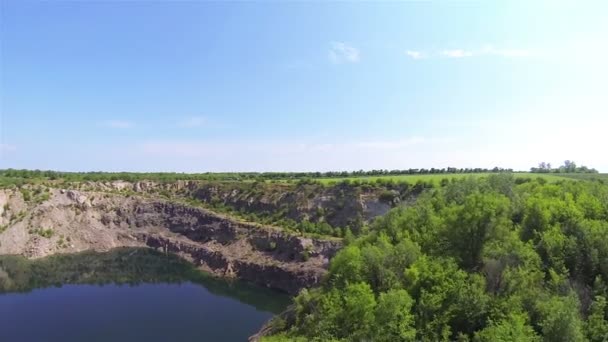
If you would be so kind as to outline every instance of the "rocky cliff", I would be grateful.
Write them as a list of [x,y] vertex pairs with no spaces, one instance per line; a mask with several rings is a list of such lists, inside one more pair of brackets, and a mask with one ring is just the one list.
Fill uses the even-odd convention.
[[382,186],[367,185],[363,186],[350,186],[346,184],[336,184],[328,187],[318,183],[243,182],[199,181],[183,181],[164,183],[146,181],[134,182],[114,181],[116,182],[89,182],[80,185],[82,189],[97,191],[124,191],[172,197],[178,196],[183,198],[194,199],[211,208],[228,209],[244,214],[254,214],[259,218],[273,221],[290,220],[296,222],[307,221],[317,223],[325,222],[332,227],[348,227],[356,233],[364,224],[385,213],[397,202],[411,195],[411,189],[388,189]]
[[366,189],[341,185],[328,187],[318,184],[295,184],[259,183],[244,184],[234,183],[226,183],[204,184],[198,187],[193,191],[192,196],[197,199],[209,204],[218,203],[229,206],[239,211],[261,214],[265,214],[269,216],[276,215],[299,222],[305,220],[313,222],[326,222],[333,227],[350,227],[354,230],[361,228],[362,224],[370,221],[377,216],[385,214],[392,206],[388,203],[384,202],[379,199],[380,190],[372,188]]
[[[156,195],[170,185],[175,193],[200,190],[198,185],[187,182],[164,185],[144,183],[113,183],[109,184],[90,184],[79,188],[88,190],[73,190],[38,187],[34,189],[10,189],[0,190],[0,254],[16,254],[37,258],[58,253],[72,253],[87,250],[103,251],[118,247],[148,247],[177,254],[205,270],[221,276],[235,277],[294,294],[302,288],[316,285],[324,274],[329,260],[341,246],[339,240],[310,238],[299,236],[268,226],[244,222],[209,210],[162,198]],[[130,192],[121,194],[110,191],[126,189]]]

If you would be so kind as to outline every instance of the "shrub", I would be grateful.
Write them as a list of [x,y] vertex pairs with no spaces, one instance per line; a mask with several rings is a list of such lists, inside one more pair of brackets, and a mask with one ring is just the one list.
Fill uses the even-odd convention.
[[21,187],[20,191],[22,195],[25,202],[29,202],[31,199],[31,193],[28,189],[22,188]]
[[54,230],[51,228],[43,229],[45,228],[36,228],[38,229],[30,230],[29,233],[32,234],[36,234],[42,237],[47,238],[51,238],[54,234]]

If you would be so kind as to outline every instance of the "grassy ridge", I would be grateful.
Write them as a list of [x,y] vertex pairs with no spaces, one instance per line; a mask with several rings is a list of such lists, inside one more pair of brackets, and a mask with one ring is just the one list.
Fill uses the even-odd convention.
[[[339,182],[347,180],[358,180],[364,182],[374,182],[378,180],[390,180],[396,182],[406,182],[413,184],[420,181],[425,182],[438,183],[443,179],[460,179],[470,177],[478,178],[487,177],[493,173],[461,173],[459,174],[434,174],[412,175],[391,175],[381,176],[359,177],[329,178],[321,178],[315,179],[324,184],[330,184],[333,182]],[[608,179],[608,174],[548,174],[523,172],[521,173],[514,173],[514,178],[541,178],[551,182],[556,181],[563,180],[567,178],[574,179],[592,179],[593,176],[605,179]]]
[[[449,172],[435,169],[395,170],[390,171],[382,170],[342,172],[266,172],[262,173],[250,172],[222,173],[167,173],[163,172],[155,173],[123,172],[66,172],[31,170],[0,169],[0,187],[46,182],[50,181],[54,183],[67,182],[106,181],[152,181],[169,183],[181,180],[235,182],[253,182],[257,181],[283,183],[303,181],[317,181],[323,184],[337,183],[346,180],[368,182],[383,181],[406,182],[412,184],[419,182],[438,183],[445,179],[460,179],[468,177],[480,178],[493,174],[511,172],[510,169],[499,169],[495,170],[481,169],[456,169]],[[515,178],[542,178],[548,181],[557,181],[565,178],[574,179],[608,179],[608,174],[586,173],[542,173],[514,172]]]
[[584,180],[604,180],[608,181],[608,173],[569,173],[567,174],[563,174],[562,178],[563,177],[571,179]]

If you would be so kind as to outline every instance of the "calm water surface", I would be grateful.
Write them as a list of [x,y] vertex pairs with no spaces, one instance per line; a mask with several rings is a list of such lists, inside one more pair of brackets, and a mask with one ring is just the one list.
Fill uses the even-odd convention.
[[265,289],[242,283],[220,281],[206,276],[180,260],[144,250],[125,250],[107,254],[86,253],[79,255],[47,258],[41,261],[31,262],[16,257],[0,257],[0,341],[240,341],[246,341],[248,337],[257,331],[265,321],[285,308],[289,302],[287,296]]

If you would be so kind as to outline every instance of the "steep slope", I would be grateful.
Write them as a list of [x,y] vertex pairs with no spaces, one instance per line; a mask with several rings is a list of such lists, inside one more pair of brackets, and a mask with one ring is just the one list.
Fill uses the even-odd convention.
[[[149,195],[140,185],[127,184],[128,188],[138,190],[143,193],[138,195],[103,192],[38,188],[34,191],[13,189],[0,190],[0,254],[17,254],[32,258],[36,258],[59,253],[72,253],[87,250],[103,251],[118,247],[148,247],[177,254],[205,270],[221,276],[239,278],[294,294],[302,288],[316,285],[324,274],[329,260],[341,246],[339,240],[310,238],[295,235],[272,227],[248,223],[201,208]],[[101,189],[100,184],[89,184],[89,189]],[[109,190],[117,190],[114,183]]]

